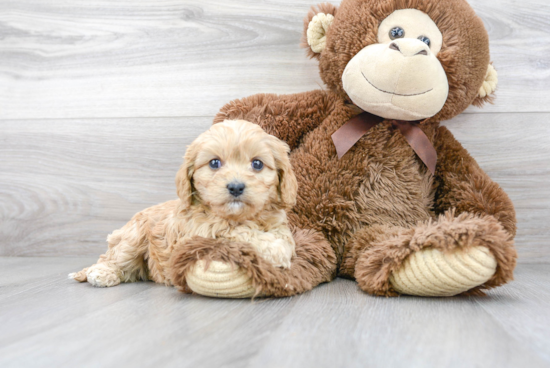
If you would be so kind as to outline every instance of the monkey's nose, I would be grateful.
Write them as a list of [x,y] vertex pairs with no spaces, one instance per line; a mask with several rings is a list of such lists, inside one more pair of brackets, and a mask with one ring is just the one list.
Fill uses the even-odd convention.
[[243,194],[245,188],[245,184],[241,182],[232,182],[227,185],[228,192],[235,197],[238,197]]
[[419,55],[429,56],[430,50],[427,44],[417,39],[400,39],[394,41],[390,43],[389,48],[396,51],[399,51],[403,56],[408,57]]

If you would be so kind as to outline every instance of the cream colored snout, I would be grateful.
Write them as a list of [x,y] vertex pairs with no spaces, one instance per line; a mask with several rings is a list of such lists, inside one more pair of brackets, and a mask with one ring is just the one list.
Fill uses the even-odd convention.
[[444,70],[440,62],[427,45],[418,39],[408,38],[394,40],[388,43],[371,45],[360,51],[348,64],[345,69],[342,77],[344,89],[355,104],[364,110],[387,119],[393,119],[413,121],[432,117],[442,109],[448,96],[448,81]]
[[422,56],[427,56],[431,54],[430,48],[423,42],[412,39],[402,39],[398,40],[395,40],[390,43],[389,49],[397,51],[405,57]]

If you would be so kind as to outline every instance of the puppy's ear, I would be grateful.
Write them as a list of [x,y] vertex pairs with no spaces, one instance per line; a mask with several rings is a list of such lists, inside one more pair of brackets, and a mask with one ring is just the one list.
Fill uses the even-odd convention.
[[193,193],[195,189],[192,182],[195,166],[195,160],[197,156],[198,152],[198,144],[194,142],[194,143],[189,146],[184,157],[184,161],[179,170],[176,176],[176,184],[177,194],[181,201],[182,206],[184,209],[190,207],[192,203]]
[[287,144],[274,137],[273,136],[272,144],[272,148],[277,167],[279,178],[279,182],[278,191],[283,207],[290,208],[294,206],[296,202],[298,184],[290,162],[289,157],[290,148]]

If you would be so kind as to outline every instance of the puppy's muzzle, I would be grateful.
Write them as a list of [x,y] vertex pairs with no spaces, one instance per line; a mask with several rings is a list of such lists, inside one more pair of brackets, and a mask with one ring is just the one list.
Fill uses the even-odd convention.
[[241,182],[232,182],[227,185],[227,188],[230,194],[235,197],[238,197],[243,194],[243,193],[245,189],[245,184]]

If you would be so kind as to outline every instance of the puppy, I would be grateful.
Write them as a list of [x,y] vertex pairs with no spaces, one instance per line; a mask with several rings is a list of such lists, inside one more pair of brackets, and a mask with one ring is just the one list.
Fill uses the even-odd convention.
[[176,177],[178,199],[154,206],[136,214],[125,226],[108,236],[108,251],[99,257],[98,263],[68,276],[80,282],[87,281],[97,287],[111,287],[123,282],[146,280],[172,285],[169,258],[175,248],[196,236],[213,239],[222,238],[237,242],[245,242],[253,246],[261,257],[278,267],[289,268],[295,245],[288,223],[285,210],[295,205],[297,182],[288,159],[289,147],[284,142],[266,133],[257,125],[241,120],[229,121],[214,125],[207,131],[199,136],[187,149],[183,163]]

